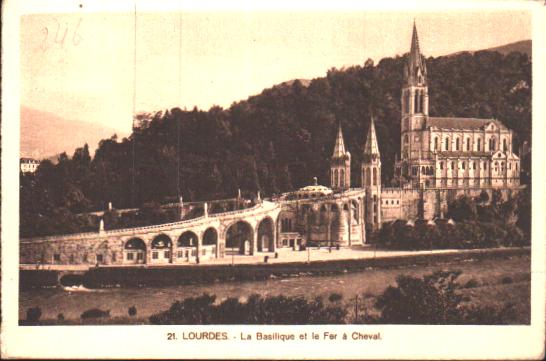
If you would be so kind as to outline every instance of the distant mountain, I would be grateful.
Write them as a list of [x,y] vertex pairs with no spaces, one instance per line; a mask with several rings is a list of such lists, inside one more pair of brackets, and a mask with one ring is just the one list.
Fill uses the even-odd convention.
[[[518,52],[526,54],[530,57],[532,56],[532,40],[523,40],[516,42],[507,44],[495,47],[479,50],[482,51],[496,51],[502,54],[502,55],[506,55],[512,52]],[[473,54],[477,51],[463,51],[457,52],[447,56],[453,56],[458,55],[464,53],[469,53]]]
[[91,153],[97,148],[98,142],[102,139],[109,138],[114,134],[116,134],[116,130],[111,129],[85,122],[64,119],[54,114],[38,110],[25,106],[21,106],[21,132],[20,157],[29,157],[37,159],[54,158],[59,154],[66,151],[68,155],[72,155],[75,149],[88,143]]

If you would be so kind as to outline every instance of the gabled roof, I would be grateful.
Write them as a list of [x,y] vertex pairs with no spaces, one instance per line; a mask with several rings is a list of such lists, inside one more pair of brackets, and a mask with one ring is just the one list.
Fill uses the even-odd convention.
[[502,129],[506,128],[500,121],[492,119],[467,118],[445,117],[428,117],[426,120],[426,127],[435,127],[441,129],[478,129],[486,127],[488,124],[493,123],[498,127]]

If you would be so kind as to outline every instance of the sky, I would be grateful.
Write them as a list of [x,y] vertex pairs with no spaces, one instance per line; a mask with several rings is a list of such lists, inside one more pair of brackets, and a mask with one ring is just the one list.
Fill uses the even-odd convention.
[[[448,12],[424,13],[398,12],[192,12],[136,13],[136,31],[134,13],[74,13],[27,15],[21,18],[20,56],[21,72],[21,105],[56,114],[64,118],[90,122],[129,134],[134,112],[151,112],[178,107],[209,109],[213,105],[229,107],[233,102],[243,100],[281,82],[293,79],[309,79],[324,76],[328,69],[363,64],[369,57],[377,63],[381,58],[399,55],[409,51],[413,20],[417,25],[421,49],[425,56],[438,56],[464,50],[477,50],[532,38],[530,13],[521,10],[479,11],[460,10]],[[136,72],[134,67],[136,50]]]

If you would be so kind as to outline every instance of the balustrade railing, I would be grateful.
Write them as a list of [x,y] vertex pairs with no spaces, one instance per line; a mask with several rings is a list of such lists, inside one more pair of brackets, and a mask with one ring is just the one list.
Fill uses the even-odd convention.
[[107,230],[103,232],[85,232],[61,235],[55,235],[40,237],[36,237],[21,239],[21,242],[31,242],[53,240],[64,240],[78,238],[86,238],[95,237],[99,234],[108,235],[124,233],[138,233],[142,231],[147,231],[157,229],[172,227],[194,223],[198,223],[207,219],[215,219],[242,214],[251,213],[257,210],[264,212],[268,212],[279,206],[271,202],[265,201],[249,208],[220,213],[217,213],[186,220],[154,225],[136,227]]

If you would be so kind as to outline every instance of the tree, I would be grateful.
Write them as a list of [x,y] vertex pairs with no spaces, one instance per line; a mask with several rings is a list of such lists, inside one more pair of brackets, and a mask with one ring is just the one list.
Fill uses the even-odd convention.
[[396,278],[397,285],[388,287],[377,299],[375,307],[381,311],[380,322],[390,324],[444,324],[455,323],[461,319],[458,307],[462,300],[461,296],[456,293],[456,285],[455,281],[461,272],[449,272],[439,271],[430,275],[419,278],[401,275]]
[[457,199],[449,204],[447,216],[455,220],[455,221],[474,220],[477,218],[477,209],[474,200],[466,196],[462,196]]

